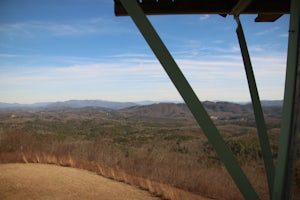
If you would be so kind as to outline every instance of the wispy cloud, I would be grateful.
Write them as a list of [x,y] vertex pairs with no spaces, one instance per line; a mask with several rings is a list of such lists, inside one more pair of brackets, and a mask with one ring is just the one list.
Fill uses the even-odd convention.
[[180,46],[182,50],[174,52],[177,57],[184,58],[196,58],[200,56],[201,57],[208,55],[213,55],[220,54],[218,55],[231,54],[238,54],[240,53],[240,49],[238,45],[231,44],[221,45],[204,45],[199,42],[200,43],[194,42],[196,43],[188,43],[184,45]]
[[222,40],[215,40],[213,41],[212,42],[212,43],[217,44],[222,44],[226,41]]
[[119,22],[110,18],[98,17],[100,18],[94,18],[83,20],[74,21],[68,22],[62,22],[40,21],[34,21],[22,22],[6,24],[0,24],[0,36],[19,37],[21,36],[26,37],[35,37],[41,35],[64,36],[75,36],[105,34],[113,34],[128,33],[132,32],[132,30],[123,25]]
[[202,21],[202,20],[206,20],[206,19],[210,18],[210,15],[206,14],[202,15],[201,14],[199,19]]
[[[11,96],[24,95],[22,91],[34,91],[39,94],[43,94],[47,91],[47,96],[51,95],[59,99],[63,93],[66,98],[78,98],[78,94],[85,95],[84,98],[102,98],[118,100],[122,94],[129,98],[151,99],[160,97],[160,100],[180,99],[171,82],[157,60],[149,58],[145,59],[142,55],[135,57],[128,52],[128,56],[122,55],[112,60],[94,60],[91,58],[88,63],[83,62],[88,58],[77,58],[79,64],[71,64],[63,66],[36,66],[21,68],[17,70],[10,70],[9,65],[6,69],[2,68],[0,75],[0,91],[6,99]],[[197,59],[176,59],[179,66],[201,99],[204,99],[243,100],[249,95],[246,78],[242,61],[240,56],[210,56],[209,58]],[[283,89],[285,62],[283,58],[278,56],[260,57],[254,56],[252,59],[255,73],[261,91],[269,90],[268,95],[262,97],[276,99],[281,97]],[[135,97],[130,96],[131,91]]]
[[289,34],[287,33],[285,34],[280,34],[279,37],[288,38]]
[[0,58],[5,58],[3,59],[8,58],[13,58],[18,57],[21,55],[11,54],[7,54],[3,53],[5,54],[1,53],[0,54]]
[[131,57],[136,58],[144,58],[149,57],[149,55],[142,53],[125,53],[121,54],[118,54],[110,56],[110,57],[115,58],[133,58]]
[[264,35],[273,33],[280,29],[280,27],[276,26],[270,29],[255,33],[256,36],[263,36]]

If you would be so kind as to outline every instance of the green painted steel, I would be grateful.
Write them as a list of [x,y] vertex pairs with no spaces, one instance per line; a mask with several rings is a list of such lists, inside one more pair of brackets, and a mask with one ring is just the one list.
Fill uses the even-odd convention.
[[276,169],[273,191],[273,200],[277,200],[286,199],[289,192],[287,186],[290,184],[287,179],[289,171],[288,170],[288,160],[292,153],[291,150],[291,146],[293,139],[294,132],[293,125],[295,123],[294,112],[295,99],[296,83],[297,67],[299,67],[299,52],[300,54],[299,45],[299,40],[300,12],[300,0],[291,0],[290,21],[289,33],[288,48],[287,64],[285,86],[284,100],[282,117],[280,139],[279,146],[278,159]]
[[268,135],[262,108],[257,88],[254,74],[245,38],[242,26],[238,16],[235,17],[237,23],[237,27],[236,31],[238,38],[243,59],[245,69],[247,77],[248,84],[251,96],[253,108],[257,127],[259,138],[261,148],[267,177],[270,196],[272,196],[272,188],[273,188],[275,168]]
[[201,103],[186,79],[173,58],[155,30],[143,12],[136,0],[119,0],[132,18],[152,50],[160,62],[173,83],[179,92],[200,126],[203,130],[210,143],[212,144],[221,160],[224,164],[239,189],[243,195],[245,199],[253,200],[260,199],[240,167],[239,164],[234,156],[219,133],[219,132]]
[[252,2],[252,0],[239,0],[237,3],[232,9],[230,14],[237,16],[243,12]]

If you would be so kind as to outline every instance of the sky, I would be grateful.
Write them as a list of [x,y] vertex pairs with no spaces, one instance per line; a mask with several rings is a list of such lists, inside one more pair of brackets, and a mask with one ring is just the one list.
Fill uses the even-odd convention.
[[[74,99],[94,99],[116,101],[129,101],[133,102],[146,100],[159,101],[182,101],[182,99],[133,22],[130,17],[118,17],[114,15],[113,0],[0,0],[0,102],[13,103],[28,103],[62,101]],[[164,15],[148,17],[201,101],[209,100],[213,101],[217,100],[238,102],[251,100],[239,46],[235,31],[236,23],[232,16],[222,17],[218,15]],[[248,46],[259,92],[261,99],[275,100],[283,99],[288,35],[289,15],[285,15],[273,23],[254,23],[255,15],[240,15]]]

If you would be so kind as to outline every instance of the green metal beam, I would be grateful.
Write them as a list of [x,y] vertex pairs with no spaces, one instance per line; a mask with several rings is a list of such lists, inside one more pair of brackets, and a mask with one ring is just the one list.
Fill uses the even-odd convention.
[[237,27],[236,31],[238,38],[243,59],[245,70],[247,77],[248,84],[251,96],[254,113],[258,132],[261,150],[262,150],[262,155],[264,162],[268,183],[270,198],[272,195],[275,169],[273,159],[266,126],[262,108],[257,88],[254,74],[245,38],[242,26],[238,16],[234,16],[237,22]]
[[209,141],[215,149],[218,155],[241,192],[245,199],[253,200],[260,199],[240,167],[239,164],[231,151],[226,144],[219,132],[201,103],[186,79],[168,50],[151,24],[143,12],[136,0],[120,0],[126,10],[130,15],[154,53],[162,65],[171,80],[183,98],[199,125],[200,125]]
[[294,111],[295,111],[296,97],[295,99],[296,89],[296,85],[297,67],[299,67],[299,52],[300,54],[299,46],[300,34],[299,30],[300,22],[300,0],[291,0],[290,18],[288,46],[287,66],[286,71],[285,88],[283,108],[280,137],[278,157],[275,176],[273,191],[273,200],[279,200],[288,198],[289,189],[288,185],[290,184],[288,178],[289,170],[288,166],[289,162],[289,157],[293,154],[292,149],[292,145],[293,143],[295,130],[293,125],[297,123]]
[[237,16],[243,12],[252,2],[252,0],[239,0],[237,3],[232,9],[230,14]]

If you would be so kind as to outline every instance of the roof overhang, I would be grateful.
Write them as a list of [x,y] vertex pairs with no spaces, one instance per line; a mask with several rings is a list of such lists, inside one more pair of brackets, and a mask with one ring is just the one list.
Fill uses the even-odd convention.
[[[137,0],[146,15],[155,15],[178,14],[218,14],[224,16],[228,14],[232,14],[233,9],[243,0],[179,0]],[[258,16],[255,20],[256,22],[269,21],[274,21],[280,17],[284,14],[290,13],[290,0],[252,0],[247,6],[240,11],[240,14],[258,14]],[[119,1],[119,0],[115,0],[115,16],[127,16],[128,14]]]

